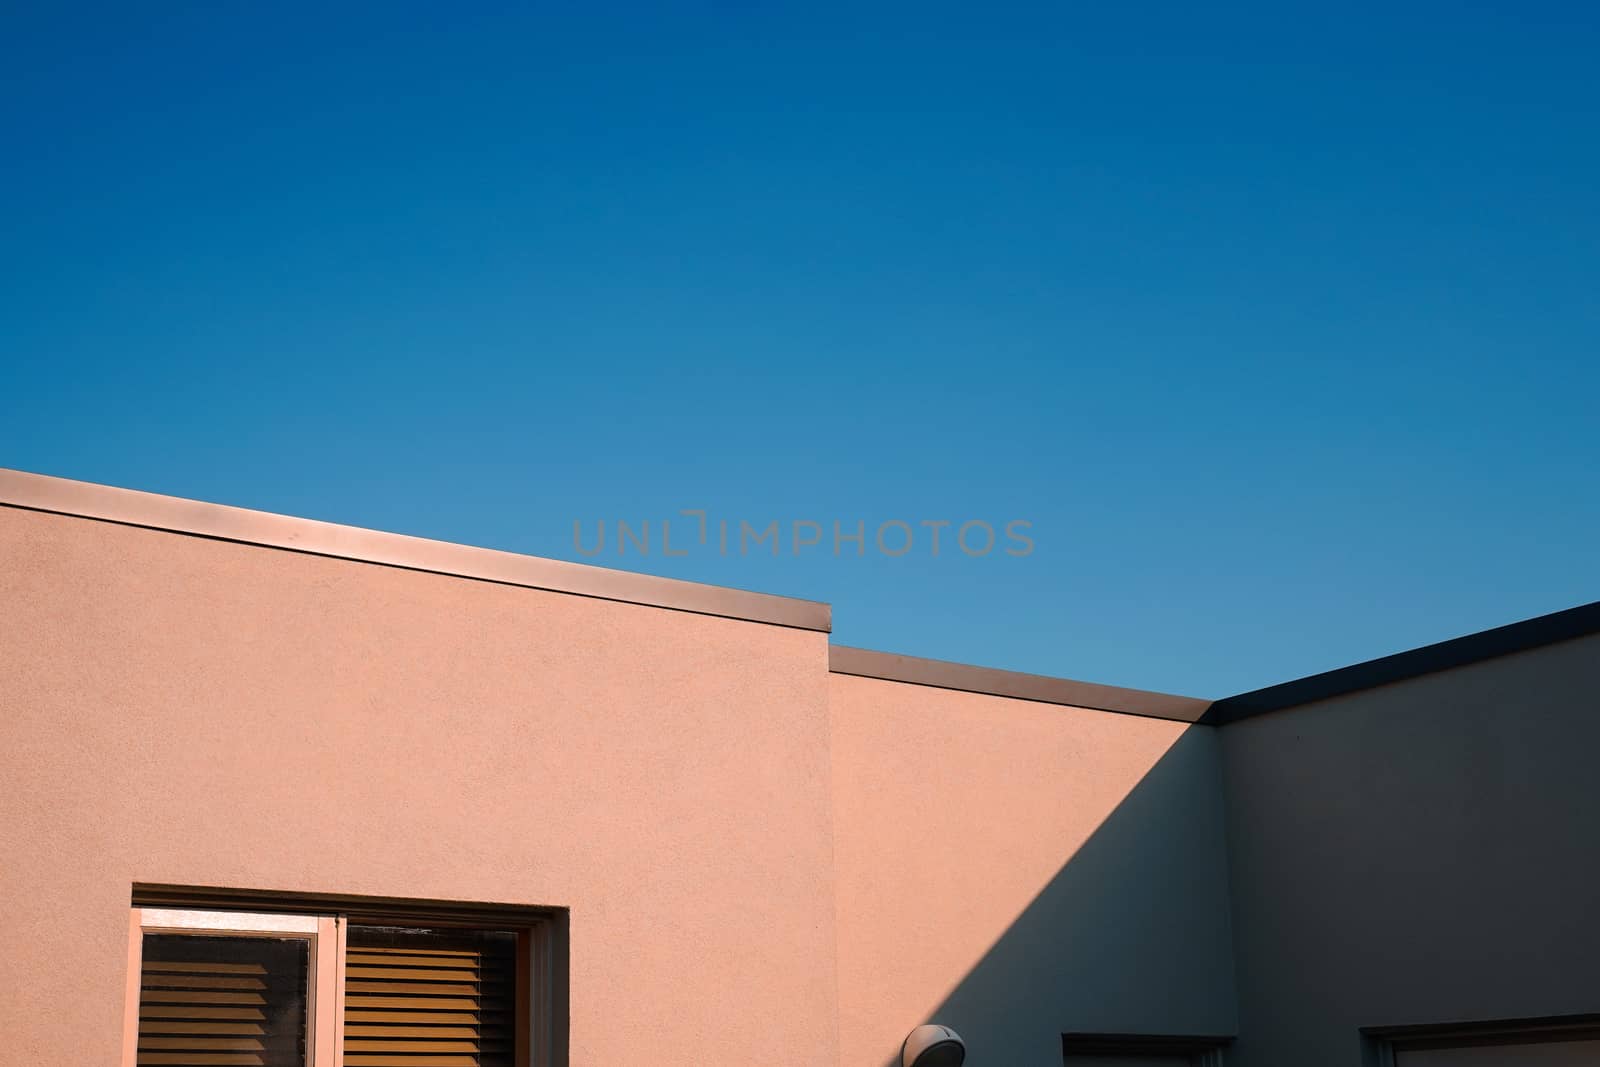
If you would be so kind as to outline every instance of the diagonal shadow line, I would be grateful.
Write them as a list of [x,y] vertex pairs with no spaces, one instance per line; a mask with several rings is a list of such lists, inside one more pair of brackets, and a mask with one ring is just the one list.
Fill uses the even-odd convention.
[[[906,1021],[906,1030],[923,1021],[954,1027],[968,1046],[968,1067],[1062,1067],[1062,1033],[1233,1035],[1237,1018],[1222,790],[1215,727],[1193,726],[1178,738],[984,955],[924,1019]],[[888,1051],[882,1067],[900,1067],[898,1047]]]

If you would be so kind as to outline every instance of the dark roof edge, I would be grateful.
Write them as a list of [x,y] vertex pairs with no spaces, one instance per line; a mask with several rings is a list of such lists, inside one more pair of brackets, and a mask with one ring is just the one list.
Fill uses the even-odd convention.
[[835,673],[1016,699],[1192,723],[1200,720],[1210,704],[1207,700],[989,668],[836,645],[829,646],[829,671]]
[[1573,639],[1600,632],[1600,602],[1595,602],[1280,684],[1216,701],[1200,722],[1222,725],[1259,715],[1372,688]]
[[17,508],[463,578],[827,633],[832,628],[829,604],[328,523],[0,468],[0,505]]

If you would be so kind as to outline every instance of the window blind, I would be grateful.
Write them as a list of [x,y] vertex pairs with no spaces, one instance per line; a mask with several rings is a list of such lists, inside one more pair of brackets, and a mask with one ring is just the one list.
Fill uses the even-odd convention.
[[183,1065],[194,1067],[300,1067],[305,1064],[306,998],[308,949],[305,940],[149,934],[143,940],[136,1062],[140,1065]]
[[515,1041],[516,935],[511,933],[353,926],[348,929],[345,980],[344,1064],[348,1067],[512,1067]]

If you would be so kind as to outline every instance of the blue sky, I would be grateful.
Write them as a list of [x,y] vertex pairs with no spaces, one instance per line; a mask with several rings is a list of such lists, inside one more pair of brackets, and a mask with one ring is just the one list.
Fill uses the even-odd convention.
[[[174,5],[8,9],[0,36],[6,225],[0,248],[0,466],[574,560],[573,522],[659,522],[700,507],[714,520],[824,524],[821,550],[664,556],[593,556],[607,565],[831,601],[838,642],[1208,697],[1241,691],[1600,597],[1597,388],[1600,144],[1600,13],[1591,5],[722,5],[694,6]],[[930,553],[922,521],[1030,522],[1030,555]],[[919,540],[900,558],[877,552],[871,531],[889,519],[910,523]],[[832,554],[832,522],[869,531],[866,555]]]

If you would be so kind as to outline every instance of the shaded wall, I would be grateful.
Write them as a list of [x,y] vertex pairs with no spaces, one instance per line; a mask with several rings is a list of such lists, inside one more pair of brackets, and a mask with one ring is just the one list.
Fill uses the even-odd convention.
[[1060,1067],[1062,1032],[1233,1033],[1234,1011],[1222,810],[1215,730],[1173,722],[835,674],[831,677],[842,1065],[885,1067],[912,1026],[932,1019],[952,1026],[965,1037],[974,1066]]
[[837,1061],[826,635],[413,572],[0,507],[0,930],[0,1032],[17,1064],[114,1064],[119,1056],[130,886],[139,882],[566,906],[571,909],[571,1063],[592,1067],[656,1062],[661,1049],[695,1050],[696,1063],[796,1065]]
[[1241,1037],[1228,1062],[1234,1067],[1353,1067],[1362,1061],[1357,1028],[1600,1012],[1600,922],[1595,921],[1600,862],[1594,835],[1600,796],[1600,639],[1592,636],[1236,723],[1222,729],[1237,938]]

